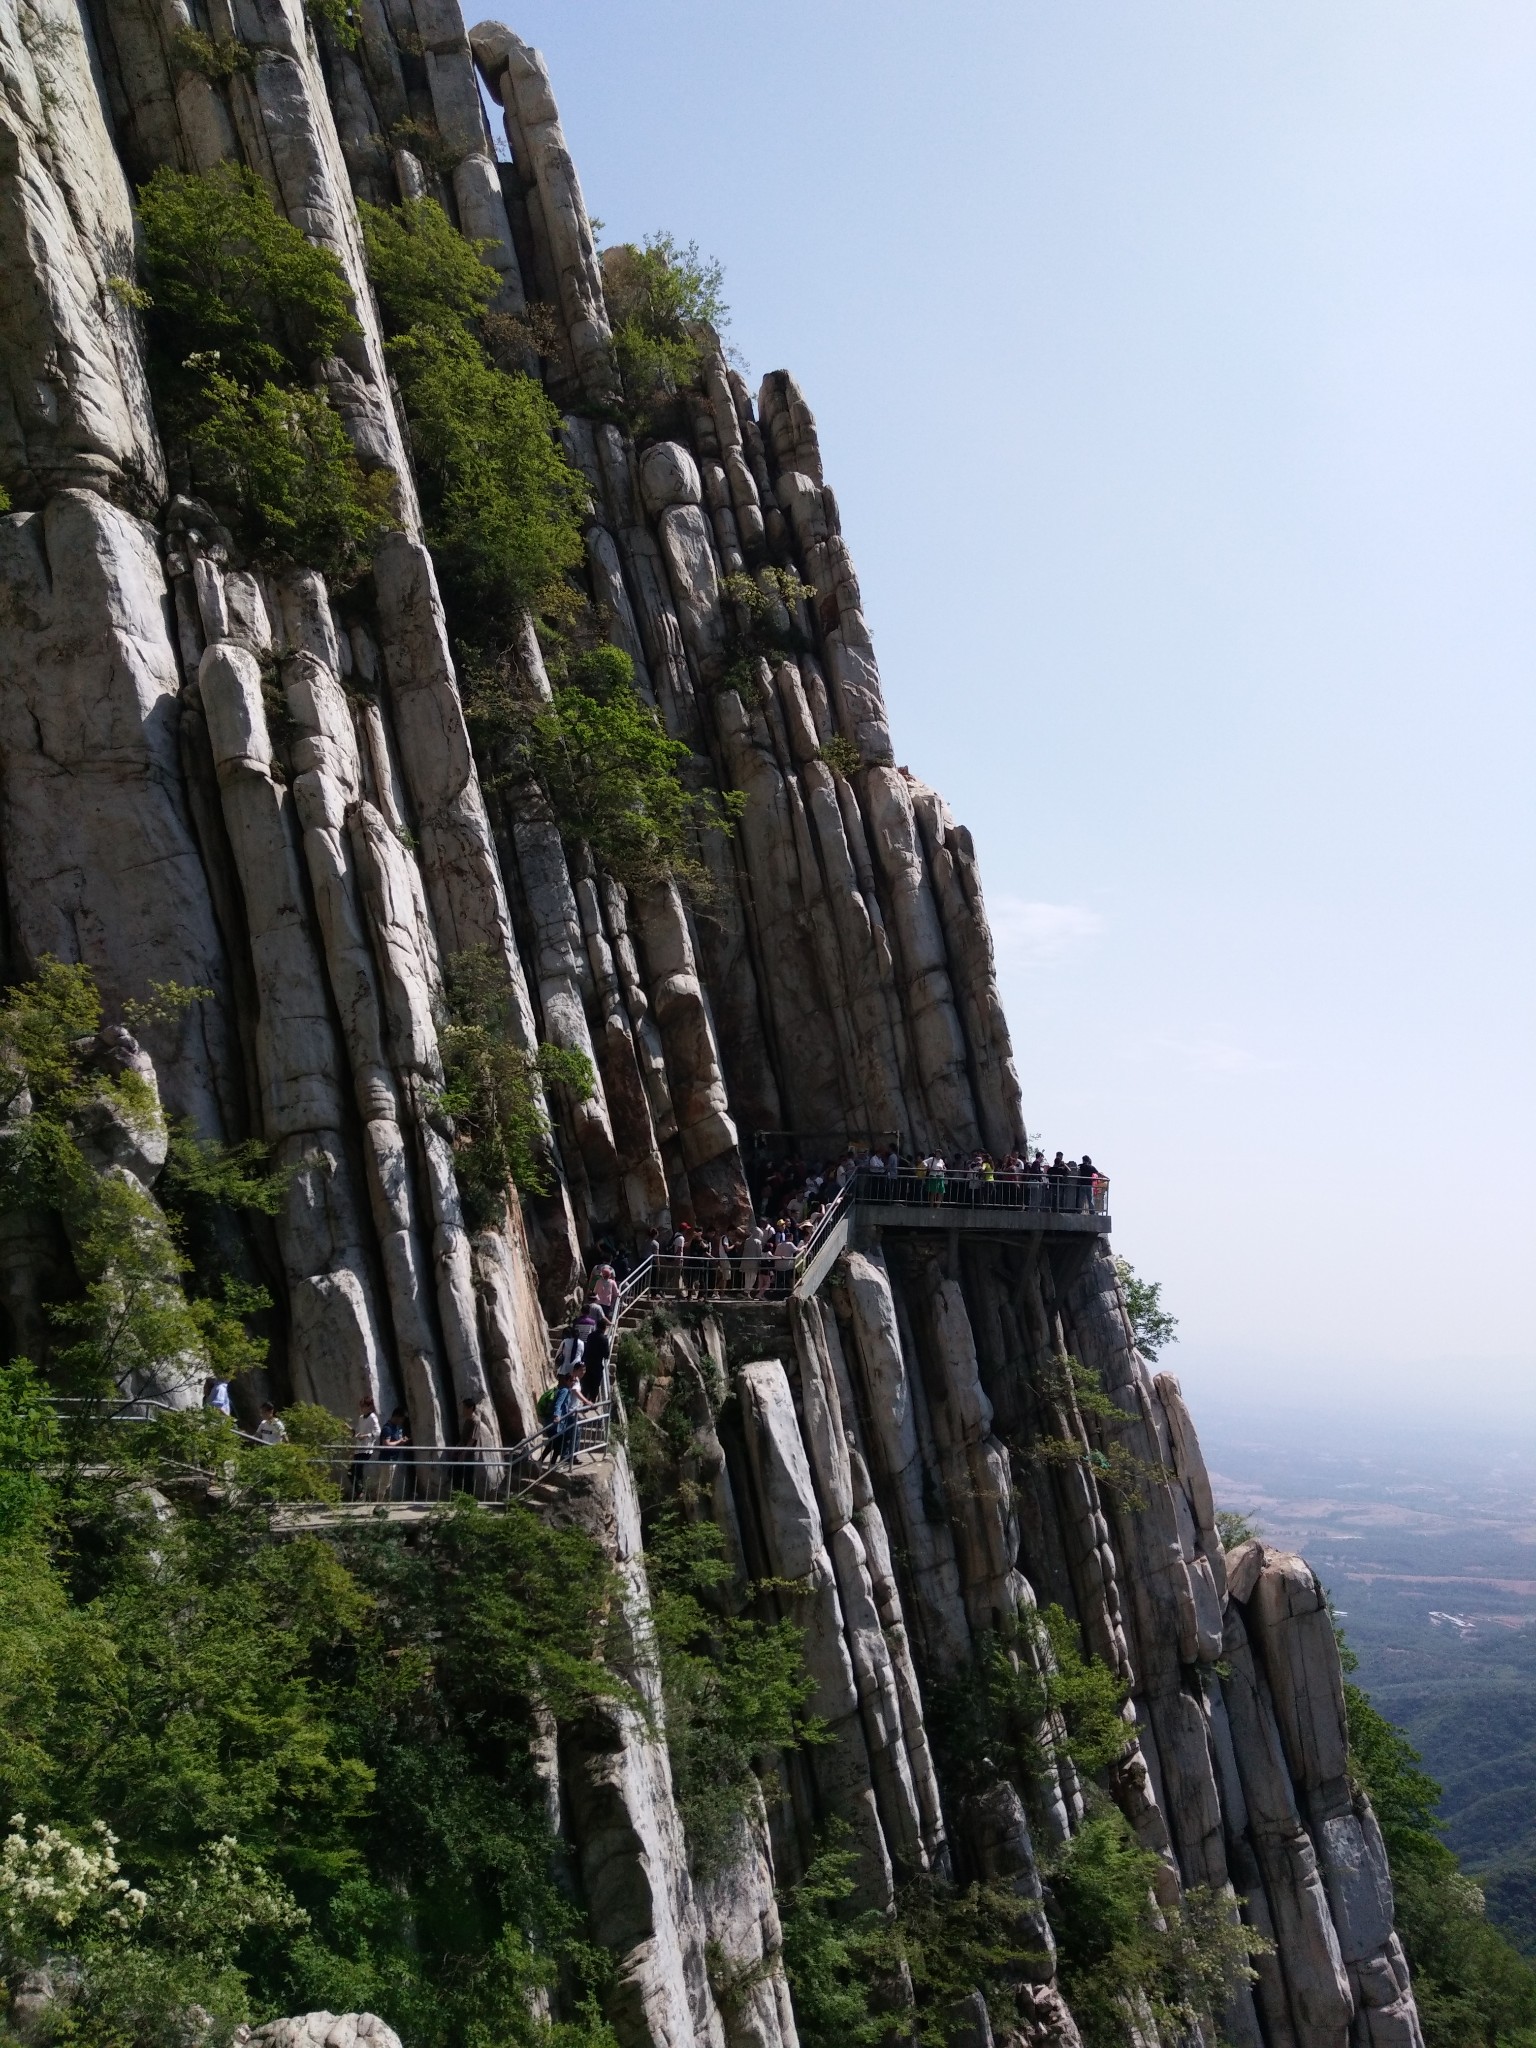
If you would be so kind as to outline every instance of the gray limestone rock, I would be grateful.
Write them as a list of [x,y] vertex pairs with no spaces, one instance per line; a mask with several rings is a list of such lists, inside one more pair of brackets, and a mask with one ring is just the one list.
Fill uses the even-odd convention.
[[[752,396],[705,333],[699,374],[643,448],[624,429],[602,269],[543,58],[499,23],[467,30],[454,0],[364,0],[356,49],[313,27],[303,0],[220,0],[211,24],[250,58],[218,79],[177,58],[181,3],[32,1],[0,18],[0,479],[20,509],[0,518],[0,848],[8,977],[51,955],[92,968],[106,1004],[100,1059],[133,1065],[206,1138],[264,1137],[287,1184],[265,1261],[282,1293],[276,1385],[348,1415],[361,1394],[407,1398],[416,1442],[445,1442],[459,1396],[488,1394],[503,1439],[530,1435],[550,1372],[550,1330],[600,1246],[684,1219],[736,1228],[751,1211],[744,1157],[835,1157],[851,1141],[898,1134],[904,1150],[1010,1149],[1024,1124],[973,844],[938,795],[897,766],[862,596],[805,394],[779,370]],[[622,1451],[581,1469],[547,1512],[588,1529],[621,1572],[614,1661],[635,1694],[569,1729],[538,1719],[531,1752],[616,1982],[610,2017],[624,2048],[797,2048],[775,1897],[801,1873],[829,1816],[853,1826],[862,1898],[883,1905],[916,1872],[984,1879],[1017,1898],[1021,1987],[1008,2026],[972,1994],[949,2015],[967,2042],[1078,2048],[1053,1976],[1036,1853],[1015,1787],[942,1783],[928,1717],[986,1637],[1041,1600],[1059,1603],[1132,1690],[1124,1748],[1105,1785],[1158,1863],[1157,1897],[1229,1885],[1275,1948],[1221,2021],[1241,2048],[1421,2048],[1379,1828],[1349,1779],[1341,1679],[1324,1596],[1305,1562],[1254,1542],[1224,1554],[1194,1424],[1176,1382],[1140,1356],[1103,1239],[892,1231],[862,1218],[819,1299],[725,1309],[655,1338],[675,1369],[736,1396],[718,1415],[705,1397],[688,1473],[732,1560],[731,1613],[758,1599],[798,1622],[831,1743],[763,1764],[765,1804],[698,1884],[672,1791],[633,1486]],[[625,651],[696,792],[740,792],[735,830],[700,834],[701,887],[625,890],[562,833],[533,787],[476,758],[363,256],[357,207],[429,193],[488,252],[507,350],[567,407],[561,438],[587,489],[581,624]],[[132,187],[165,163],[192,168],[248,163],[288,218],[342,264],[360,326],[316,371],[365,468],[394,471],[399,525],[352,588],[330,592],[311,566],[247,562],[205,504],[170,492],[131,299]],[[502,1218],[471,1232],[460,1199],[439,1038],[455,958],[474,948],[504,970],[514,1048],[550,1041],[591,1056],[599,1083],[538,1145],[545,1194],[514,1191]],[[70,1255],[58,1218],[0,1216],[0,1298],[16,1343],[42,1351]],[[150,1188],[165,1158],[165,1129],[103,1106],[79,1123],[92,1163]],[[383,2018],[311,2013],[256,2030],[265,2048],[398,2048]],[[1043,1841],[1061,1843],[1084,1816],[1084,1787],[1058,1751],[1038,1786]],[[134,1045],[117,1020],[157,980],[213,990]],[[751,621],[726,579],[746,572],[769,594],[765,658],[741,661]],[[520,688],[550,694],[532,622],[505,653]],[[1098,1377],[1114,1413],[1087,1412],[1060,1379],[1066,1353]],[[511,162],[496,163],[475,72],[501,105]],[[1089,1452],[1127,1452],[1137,1487],[1116,1486]],[[230,1239],[234,1268],[260,1270],[250,1241]],[[173,1393],[194,1362],[158,1362]]]
[[237,2030],[236,2040],[251,2044],[251,2048],[401,2048],[398,2034],[383,2020],[371,2013],[333,2014],[323,2011],[274,2020],[254,2029],[242,2027]]

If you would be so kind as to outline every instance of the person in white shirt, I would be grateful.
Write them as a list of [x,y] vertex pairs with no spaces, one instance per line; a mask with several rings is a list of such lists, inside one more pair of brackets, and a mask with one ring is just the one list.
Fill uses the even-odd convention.
[[352,1427],[354,1450],[352,1462],[352,1498],[363,1496],[368,1469],[377,1448],[382,1427],[372,1396],[364,1396],[359,1401],[358,1416]]
[[750,1296],[756,1292],[760,1262],[765,1248],[765,1238],[762,1226],[754,1220],[743,1239],[741,1267],[743,1293]]
[[260,1417],[255,1434],[258,1442],[267,1446],[287,1442],[288,1435],[285,1424],[278,1416],[274,1404],[269,1401],[261,1404]]

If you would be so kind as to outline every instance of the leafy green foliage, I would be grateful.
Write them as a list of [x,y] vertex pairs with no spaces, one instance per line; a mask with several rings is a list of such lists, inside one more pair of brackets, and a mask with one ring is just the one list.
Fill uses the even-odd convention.
[[863,766],[862,758],[855,744],[839,734],[835,734],[818,747],[818,757],[837,774],[850,780]]
[[[813,1687],[803,1662],[803,1629],[793,1617],[793,1585],[738,1585],[718,1526],[692,1517],[702,1496],[696,1476],[701,1436],[724,1389],[702,1369],[682,1384],[665,1364],[655,1339],[666,1327],[658,1318],[649,1335],[627,1330],[615,1348],[615,1374],[629,1401],[628,1448],[641,1499],[646,1563],[674,1786],[694,1866],[705,1871],[717,1865],[758,1800],[758,1772],[767,1756],[823,1739],[823,1727],[807,1710]],[[780,1595],[792,1611],[773,1619],[770,1602]]]
[[139,1033],[146,1027],[174,1023],[196,1004],[214,999],[214,990],[208,987],[169,982],[150,981],[148,998],[126,1000],[122,1006],[122,1021],[131,1032]]
[[1161,2034],[1178,2037],[1199,2021],[1209,2022],[1241,1983],[1254,1980],[1250,1960],[1271,1946],[1250,1927],[1236,1921],[1230,1901],[1204,1887],[1188,1888],[1180,1907],[1157,1907],[1151,1892],[1158,1858],[1140,1847],[1123,1816],[1108,1804],[1090,1817],[1057,1857],[1049,1873],[1048,1910],[1058,1947],[1058,1980],[1087,2048],[1124,2048],[1127,2002],[1145,2001]]
[[1416,1998],[1428,2048],[1529,2048],[1536,2040],[1536,1971],[1486,1918],[1482,1889],[1462,1873],[1457,1858],[1439,1837],[1440,1786],[1422,1770],[1418,1754],[1403,1735],[1377,1711],[1360,1687],[1345,1683],[1353,1777],[1369,1795],[1381,1829],[1392,1875],[1398,1929],[1413,1973]]
[[277,211],[259,178],[247,168],[225,163],[201,175],[163,167],[139,190],[138,209],[143,236],[144,281],[153,301],[151,339],[173,364],[184,364],[188,356],[215,356],[224,375],[247,382],[289,379],[301,361],[333,353],[342,338],[358,330],[346,281],[336,257],[312,244]]
[[531,774],[543,789],[563,836],[587,844],[596,860],[618,880],[633,888],[645,888],[670,875],[697,895],[707,892],[708,876],[694,849],[701,829],[730,830],[743,805],[738,794],[690,790],[682,777],[690,758],[687,746],[668,737],[657,712],[642,700],[633,684],[633,664],[620,649],[605,644],[561,659],[552,702],[521,693],[504,669],[473,672],[466,695],[466,711],[481,749],[504,764],[488,778],[494,786]]
[[532,1056],[518,1046],[513,1033],[513,996],[505,965],[484,945],[462,951],[447,962],[445,1013],[439,1034],[445,1078],[439,1106],[454,1119],[456,1133],[455,1170],[471,1227],[486,1227],[502,1214],[510,1183],[530,1194],[545,1192],[550,1184],[544,1149],[550,1126],[540,1093],[544,1087],[559,1087],[577,1101],[592,1094],[596,1081],[590,1061],[577,1050],[544,1045]]
[[255,53],[250,46],[235,40],[217,41],[198,29],[184,26],[172,39],[171,52],[173,61],[178,67],[192,70],[211,80],[222,81],[254,69]]
[[942,2048],[968,2025],[963,2001],[978,1989],[986,1998],[994,2029],[1024,2017],[1017,2004],[1020,1983],[1042,1960],[1039,1940],[1016,1894],[980,1883],[962,1887],[927,1877],[902,1888],[890,1919],[877,1911],[851,1912],[853,1855],[847,1844],[847,1828],[835,1826],[803,1879],[780,1899],[784,1954],[800,2035],[807,2048],[858,2048],[891,2035],[892,2013],[880,2007],[894,2003],[903,1983],[910,1985],[917,2010],[902,2022],[902,2035],[928,2048]]
[[248,387],[215,372],[203,384],[201,414],[187,431],[201,483],[220,506],[230,508],[248,544],[257,555],[282,557],[325,568],[335,581],[356,570],[390,523],[395,480],[388,470],[363,475],[341,422],[320,392],[284,388],[270,382]]
[[587,488],[557,448],[559,417],[535,379],[497,367],[485,345],[482,315],[500,285],[476,244],[457,234],[436,202],[422,198],[396,210],[362,209],[368,266],[390,334],[389,359],[399,380],[411,431],[429,543],[437,560],[452,623],[462,643],[483,653],[504,647],[529,607],[557,617],[568,614],[574,597],[565,578],[582,558],[581,527]]
[[[989,1783],[999,1772],[1010,1777],[1028,1802],[1035,1797],[1040,1774],[1049,1767],[1053,1742],[1059,1741],[1085,1776],[1104,1770],[1123,1753],[1129,1734],[1121,1715],[1128,1688],[1105,1664],[1082,1653],[1077,1626],[1058,1605],[1023,1614],[1012,1627],[981,1636],[971,1668],[942,1691],[931,1721],[945,1782],[967,1790]],[[1049,1732],[1053,1720],[1058,1720],[1065,1736],[1054,1739]]]
[[581,560],[580,517],[586,501],[586,488],[554,443],[559,415],[533,379],[497,369],[473,337],[419,326],[390,344],[390,358],[404,393],[431,542],[460,631],[481,642],[491,627],[511,628],[524,608],[559,613],[565,604],[563,577]]
[[722,578],[721,590],[733,610],[728,629],[728,658],[718,686],[721,690],[734,689],[750,704],[763,696],[758,662],[779,660],[808,644],[793,617],[795,607],[815,595],[813,587],[802,582],[793,572],[765,566],[754,574],[735,572]]
[[346,279],[334,255],[311,244],[276,208],[255,173],[230,163],[197,175],[163,167],[140,189],[138,204],[151,345],[150,370],[162,419],[187,449],[197,483],[215,499],[254,554],[298,558],[339,580],[358,573],[391,517],[392,479],[387,471],[365,478],[339,421],[308,378],[312,361],[330,355],[357,326]]
[[1224,1550],[1229,1551],[1261,1534],[1258,1524],[1241,1512],[1230,1510],[1218,1510],[1215,1517],[1217,1529]]
[[1177,1320],[1161,1306],[1162,1283],[1145,1281],[1138,1276],[1129,1261],[1117,1256],[1113,1261],[1137,1345],[1147,1360],[1155,1361],[1163,1348],[1176,1340]]
[[457,232],[437,201],[418,197],[395,209],[360,203],[359,214],[364,230],[369,275],[389,330],[400,335],[420,326],[456,334],[481,319],[501,282],[480,253],[491,244],[472,240]]
[[850,1915],[848,1904],[855,1889],[850,1870],[854,1857],[844,1845],[845,1827],[833,1830],[799,1883],[780,1897],[784,1966],[791,1990],[801,2048],[869,2048],[888,2028],[888,2018],[871,2010],[869,1981],[875,1954],[886,1933],[883,1916],[872,1910]]
[[[1106,1394],[1097,1375],[1072,1356],[1060,1355],[1035,1367],[1035,1388],[1042,1402],[1066,1425],[1069,1433],[1057,1435],[1041,1429],[1029,1445],[1020,1447],[1022,1455],[1045,1465],[1084,1464],[1090,1468],[1100,1492],[1121,1509],[1132,1513],[1145,1507],[1145,1489],[1167,1477],[1166,1468],[1138,1457],[1120,1438],[1131,1418]],[[1081,1435],[1072,1425],[1081,1422]]]
[[357,48],[361,40],[361,22],[359,10],[352,0],[305,0],[305,10],[311,21],[318,27],[324,27],[338,46],[348,50]]
[[[67,1224],[80,1289],[51,1310],[60,1338],[53,1363],[59,1375],[77,1394],[107,1395],[132,1375],[182,1374],[199,1360],[229,1377],[261,1361],[265,1348],[248,1333],[247,1318],[269,1305],[269,1296],[212,1263],[206,1290],[189,1295],[184,1284],[195,1268],[187,1241],[221,1209],[273,1211],[281,1196],[282,1179],[263,1172],[259,1147],[228,1149],[179,1136],[172,1142],[165,1206],[127,1178],[96,1173],[81,1148],[79,1133],[98,1113],[140,1129],[160,1119],[152,1094],[133,1071],[113,1076],[90,1063],[103,1008],[90,969],[44,957],[33,980],[13,986],[0,1010],[0,1094],[11,1108],[0,1142],[0,1208],[56,1211]],[[164,987],[152,1000],[176,1005]]]
[[817,1738],[818,1726],[804,1711],[812,1689],[802,1658],[803,1630],[789,1618],[772,1623],[723,1614],[706,1601],[733,1577],[719,1529],[711,1522],[688,1522],[672,1507],[656,1517],[647,1535],[646,1558],[674,1787],[695,1869],[709,1869],[730,1846],[739,1817],[751,1811],[757,1796],[756,1763],[768,1754]]
[[729,312],[722,295],[723,271],[719,263],[702,257],[695,242],[680,246],[669,233],[648,236],[642,245],[620,244],[602,251],[605,294],[629,420],[638,432],[647,429],[667,400],[696,380],[702,366],[707,328],[719,333],[729,324]]
[[0,1547],[35,1531],[52,1498],[41,1467],[60,1453],[61,1437],[54,1411],[29,1361],[14,1360],[0,1365]]
[[[613,2048],[594,2006],[604,1971],[564,1890],[527,1742],[538,1712],[568,1722],[625,1693],[599,1662],[614,1591],[612,1574],[589,1540],[515,1509],[494,1518],[463,1502],[406,1542],[386,1530],[270,1541],[269,1507],[303,1482],[301,1446],[245,1446],[218,1416],[193,1412],[149,1429],[106,1428],[50,1461],[46,1510],[0,1541],[0,1797],[29,1818],[22,1851],[70,1876],[63,1850],[32,1842],[39,1822],[88,1850],[110,1828],[124,1877],[144,1903],[114,1928],[96,1911],[116,1898],[92,1877],[68,1927],[18,1927],[0,1911],[7,1972],[62,1946],[81,1964],[76,1996],[52,2011],[43,2039],[85,2048],[164,2048],[195,2001],[214,2015],[209,2042],[225,2042],[235,2022],[321,2006],[379,2011],[417,2048]],[[0,1380],[0,1454],[33,1432],[35,1403],[23,1370]],[[218,1471],[225,1487],[217,1513],[167,1508],[188,1468]],[[556,1999],[559,2021],[537,2018],[534,1991]]]

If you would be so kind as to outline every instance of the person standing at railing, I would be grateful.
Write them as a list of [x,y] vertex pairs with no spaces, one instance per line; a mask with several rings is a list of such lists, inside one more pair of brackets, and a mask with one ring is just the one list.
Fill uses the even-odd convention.
[[1096,1205],[1095,1194],[1098,1177],[1096,1170],[1089,1154],[1084,1152],[1078,1164],[1079,1184],[1079,1195],[1078,1208],[1093,1211]]
[[232,1405],[228,1381],[222,1377],[210,1377],[204,1381],[203,1407],[232,1419]]
[[1046,1173],[1048,1202],[1047,1207],[1055,1212],[1066,1207],[1066,1189],[1068,1178],[1068,1167],[1062,1152],[1058,1150]]
[[288,1441],[286,1427],[277,1414],[275,1406],[272,1402],[266,1401],[260,1404],[260,1418],[255,1433],[258,1443],[270,1446]]
[[667,1289],[681,1296],[684,1290],[685,1261],[689,1226],[686,1219],[679,1219],[677,1226],[672,1233],[667,1245],[666,1266],[663,1283]]
[[373,1397],[364,1395],[359,1401],[357,1418],[351,1427],[354,1446],[351,1469],[351,1498],[361,1498],[365,1491],[369,1467],[376,1453],[381,1433],[381,1426]]
[[708,1236],[705,1292],[720,1295],[730,1291],[732,1275],[731,1257],[732,1243],[724,1228],[717,1228]]
[[942,1156],[934,1154],[924,1158],[924,1188],[929,1206],[937,1206],[942,1203],[946,1191],[947,1177],[946,1163]]
[[765,1244],[763,1226],[754,1218],[744,1236],[741,1248],[741,1283],[743,1295],[749,1298],[756,1292],[760,1264]]
[[787,1219],[781,1219],[772,1255],[773,1291],[777,1294],[788,1294],[792,1291],[797,1251],[795,1234]]
[[709,1241],[701,1229],[696,1225],[690,1227],[686,1248],[685,1271],[685,1290],[689,1299],[699,1299],[708,1291],[709,1269]]
[[397,1481],[409,1446],[408,1423],[403,1407],[395,1406],[380,1432],[376,1456],[378,1465],[382,1468],[377,1492],[387,1497],[395,1497],[400,1490]]
[[1026,1208],[1037,1211],[1044,1206],[1047,1188],[1046,1169],[1042,1151],[1036,1150],[1024,1169],[1025,1196],[1024,1201]]

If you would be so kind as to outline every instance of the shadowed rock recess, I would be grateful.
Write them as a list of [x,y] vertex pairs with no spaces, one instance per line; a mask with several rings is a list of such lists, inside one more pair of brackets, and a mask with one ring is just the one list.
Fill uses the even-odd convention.
[[[900,1134],[906,1151],[1010,1150],[1025,1129],[972,843],[940,797],[896,763],[873,649],[811,411],[791,375],[771,372],[755,395],[715,350],[655,440],[626,435],[601,264],[542,58],[499,24],[467,30],[451,0],[364,0],[351,48],[292,0],[32,0],[0,11],[0,483],[0,833],[10,978],[49,955],[93,969],[110,1019],[160,981],[214,992],[141,1033],[167,1110],[210,1139],[261,1138],[288,1173],[284,1206],[247,1249],[277,1294],[272,1389],[349,1415],[361,1395],[407,1403],[417,1444],[450,1442],[460,1401],[487,1394],[505,1440],[526,1435],[549,1377],[549,1334],[600,1237],[633,1244],[647,1225],[744,1220],[751,1133]],[[771,1311],[696,1313],[655,1334],[658,1376],[703,1389],[696,1469],[740,1581],[771,1579],[804,1633],[813,1707],[834,1739],[790,1756],[723,1863],[690,1859],[659,1720],[625,1704],[563,1741],[555,1800],[595,1935],[618,1965],[612,2020],[626,2048],[795,2048],[777,1902],[838,1819],[860,1902],[881,1907],[923,1874],[1013,1894],[1020,1932],[1013,2040],[1072,2044],[1041,1889],[1088,1796],[1051,1722],[1030,1802],[984,1757],[957,1775],[928,1719],[990,1637],[1047,1654],[1020,1614],[1057,1604],[1127,1688],[1125,1752],[1098,1776],[1158,1866],[1161,1907],[1208,1887],[1267,1940],[1218,2022],[1240,2048],[1407,2048],[1421,2039],[1376,1820],[1349,1776],[1340,1666],[1326,1601],[1308,1565],[1252,1542],[1224,1556],[1197,1439],[1176,1382],[1141,1357],[1102,1235],[857,1229],[818,1294]],[[370,286],[357,208],[427,194],[489,251],[501,310],[538,337],[569,460],[586,480],[585,595],[690,762],[692,786],[746,793],[736,829],[701,836],[708,889],[621,885],[475,758]],[[359,327],[317,372],[365,470],[396,473],[396,520],[363,581],[333,593],[315,568],[252,566],[168,476],[133,300],[134,191],[161,166],[202,171],[225,159],[249,166],[285,216],[342,265]],[[460,1206],[451,1130],[437,1109],[445,968],[466,948],[488,949],[510,980],[514,1035],[587,1053],[597,1085],[585,1103],[552,1102],[549,1184],[487,1228]],[[638,1495],[623,1447],[579,1471],[553,1508],[602,1540],[629,1590],[628,1677],[655,1704]],[[772,570],[801,584],[771,655],[740,657],[747,625],[726,579]],[[39,1282],[23,1238],[7,1246],[0,1291],[14,1328],[36,1320]],[[188,29],[242,52],[225,66],[186,60]],[[981,2048],[994,2028],[976,2001],[963,2036]],[[1155,2039],[1150,2016],[1126,2009],[1127,2039]],[[321,2014],[281,2038],[334,2038]],[[543,669],[530,626],[521,657],[536,687]],[[1072,1358],[1103,1392],[1080,1406]]]

